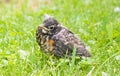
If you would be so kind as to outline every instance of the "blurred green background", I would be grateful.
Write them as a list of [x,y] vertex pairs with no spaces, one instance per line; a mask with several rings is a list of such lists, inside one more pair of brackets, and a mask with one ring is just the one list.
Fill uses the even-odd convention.
[[[87,76],[85,75],[92,76],[119,76],[120,74],[120,0],[0,0],[0,76]],[[44,54],[43,52],[39,50],[39,47],[36,42],[35,35],[36,29],[38,25],[42,23],[43,19],[42,19],[44,14],[48,14],[53,16],[62,24],[73,32],[78,35],[79,38],[85,42],[92,55],[92,57],[87,59],[78,59],[74,65],[71,60],[67,59],[56,59],[56,58],[49,55]]]

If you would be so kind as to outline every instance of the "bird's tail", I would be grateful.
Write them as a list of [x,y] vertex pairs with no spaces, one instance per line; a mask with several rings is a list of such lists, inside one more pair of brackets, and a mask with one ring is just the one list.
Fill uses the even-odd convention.
[[91,57],[91,55],[87,49],[85,48],[78,48],[77,51],[76,55],[77,54],[79,56]]

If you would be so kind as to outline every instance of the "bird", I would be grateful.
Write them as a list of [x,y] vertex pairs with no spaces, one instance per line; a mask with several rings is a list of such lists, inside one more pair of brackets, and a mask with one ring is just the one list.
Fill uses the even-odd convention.
[[[37,27],[36,34],[36,40],[42,51],[47,54],[47,53],[55,56],[60,58],[65,57],[71,57],[73,55],[73,51],[75,51],[75,54],[76,56],[81,57],[91,57],[91,56],[90,52],[86,49],[86,45],[71,31],[64,26],[56,20],[53,16],[46,14],[44,16],[43,22]],[[75,47],[75,50],[74,49]]]

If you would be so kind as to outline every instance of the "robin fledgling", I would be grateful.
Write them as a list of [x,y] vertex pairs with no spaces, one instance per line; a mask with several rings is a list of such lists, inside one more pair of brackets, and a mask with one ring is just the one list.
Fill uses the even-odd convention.
[[39,26],[38,27],[36,33],[36,38],[37,42],[39,45],[42,51],[46,52],[44,53],[49,53],[54,55],[58,57],[65,57],[63,56],[71,57],[72,55],[73,49],[76,48],[76,56],[82,57],[81,56],[89,57],[91,56],[89,52],[86,48],[86,47],[82,41],[73,33],[69,30],[63,26],[55,19],[52,16],[46,15],[45,14],[43,23]]

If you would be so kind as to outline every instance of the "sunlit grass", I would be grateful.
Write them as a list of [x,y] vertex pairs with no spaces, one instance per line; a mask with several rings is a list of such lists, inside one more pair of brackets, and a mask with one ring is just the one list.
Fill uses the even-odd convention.
[[[85,76],[92,71],[92,75],[100,76],[104,73],[109,75],[112,76],[119,76],[120,74],[120,41],[120,1],[118,0],[85,0],[32,0],[34,1],[28,0],[23,0],[19,1],[11,0],[11,1],[7,3],[1,2],[0,5],[0,76],[76,76]],[[35,35],[36,29],[39,24],[42,23],[43,19],[42,19],[44,14],[46,14],[46,13],[51,15],[55,17],[58,21],[69,29],[77,35],[80,39],[84,41],[89,48],[90,52],[91,52],[92,56],[91,58],[83,59],[78,59],[74,60],[74,54],[72,58],[73,59],[65,59],[67,58],[58,59],[49,55],[44,54],[43,52],[39,50],[39,47],[36,42]],[[94,68],[93,70],[91,69]]]

